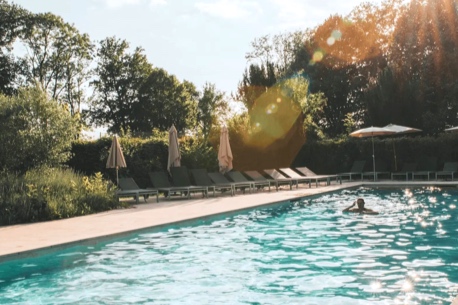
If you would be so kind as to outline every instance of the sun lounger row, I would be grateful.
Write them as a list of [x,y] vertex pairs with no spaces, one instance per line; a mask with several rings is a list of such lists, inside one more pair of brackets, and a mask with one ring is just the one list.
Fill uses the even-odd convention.
[[132,178],[120,178],[119,183],[120,191],[118,191],[118,197],[134,197],[138,203],[140,196],[144,196],[145,200],[151,195],[156,195],[158,201],[159,194],[163,194],[167,199],[176,196],[190,198],[192,193],[202,193],[202,197],[207,197],[210,191],[214,197],[216,192],[223,193],[227,193],[234,196],[237,191],[248,192],[258,191],[266,188],[270,191],[272,186],[277,190],[283,186],[289,187],[290,191],[294,187],[298,188],[299,184],[306,184],[309,188],[313,182],[317,187],[321,182],[325,182],[327,186],[333,180],[342,182],[337,175],[316,175],[309,169],[305,167],[294,170],[290,168],[274,169],[267,169],[262,172],[256,171],[249,171],[243,172],[235,171],[231,171],[224,175],[218,172],[208,173],[206,169],[193,169],[189,170],[183,166],[181,167],[174,167],[170,169],[170,175],[164,171],[156,171],[148,173],[149,179],[151,183],[151,187],[144,189],[140,188]]
[[366,161],[355,161],[352,166],[349,172],[336,174],[342,179],[347,178],[350,182],[355,178],[362,180],[366,178],[371,179],[379,180],[379,177],[385,177],[392,180],[400,179],[406,181],[410,179],[415,180],[420,179],[427,180],[436,179],[434,180],[443,179],[449,179],[454,180],[458,173],[458,162],[445,162],[443,167],[441,170],[437,170],[437,160],[434,158],[428,158],[420,164],[416,162],[408,162],[404,163],[400,171],[391,172],[387,170],[385,165],[383,162],[379,161],[376,165],[375,171],[365,171]]

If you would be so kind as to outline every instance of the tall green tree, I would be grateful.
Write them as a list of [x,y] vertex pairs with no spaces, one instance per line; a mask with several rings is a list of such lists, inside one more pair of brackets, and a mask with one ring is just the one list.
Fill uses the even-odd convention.
[[94,89],[94,95],[92,99],[89,114],[91,122],[103,126],[107,126],[109,131],[117,133],[131,129],[134,124],[138,125],[137,120],[140,118],[134,116],[134,109],[139,110],[136,105],[139,101],[139,90],[148,79],[153,70],[152,66],[148,61],[142,48],[138,47],[131,53],[129,53],[129,42],[114,37],[110,37],[101,41],[97,53],[97,65],[94,71],[95,80],[91,84]]
[[49,94],[51,98],[63,104],[68,105],[69,111],[73,115],[81,112],[81,104],[85,101],[84,84],[89,80],[89,66],[92,60],[93,52],[93,46],[87,34],[81,34],[74,26],[67,23],[60,17],[49,13],[32,15],[28,20],[20,40],[26,49],[26,53],[21,59],[23,76],[27,85],[36,85]]
[[[413,0],[397,24],[393,40],[390,62],[401,90],[411,90],[412,84],[416,85],[415,105],[411,110],[410,115],[417,117],[421,126],[426,132],[435,133],[442,131],[446,124],[453,125],[458,124],[458,103],[456,96],[458,89],[458,63],[457,59],[458,41],[458,15],[456,0],[433,0],[423,1]],[[407,102],[399,100],[399,104]]]
[[16,82],[20,71],[18,62],[15,59],[12,52],[14,42],[22,35],[26,25],[27,24],[31,14],[20,6],[14,4],[10,4],[4,0],[0,0],[0,81],[0,93],[8,95],[12,95],[17,87],[17,83]]
[[227,102],[223,93],[217,90],[214,84],[206,83],[204,86],[203,91],[199,99],[198,104],[198,109],[197,120],[200,127],[202,131],[204,138],[207,139],[213,127],[218,124],[218,119],[222,119],[229,109],[229,106]]
[[133,112],[135,115],[135,119],[132,123],[132,130],[145,133],[150,133],[153,127],[163,131],[168,130],[173,123],[179,132],[183,132],[187,129],[191,129],[195,127],[196,121],[198,92],[192,83],[185,81],[181,83],[175,76],[160,68],[155,68],[149,75],[143,83],[138,92],[138,101],[133,108]]

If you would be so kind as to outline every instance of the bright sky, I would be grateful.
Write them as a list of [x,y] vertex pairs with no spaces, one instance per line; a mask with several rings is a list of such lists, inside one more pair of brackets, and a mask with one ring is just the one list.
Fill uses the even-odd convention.
[[132,49],[138,46],[143,47],[149,60],[154,66],[163,68],[180,79],[192,81],[200,90],[206,81],[215,84],[217,89],[228,93],[235,92],[247,64],[245,54],[251,50],[251,43],[254,39],[268,34],[272,35],[314,27],[333,14],[347,15],[354,7],[363,2],[375,2],[359,0],[229,0],[9,0],[35,13],[42,12],[51,12],[62,17],[65,21],[75,25],[80,32],[89,34],[92,40],[99,41],[112,35],[129,42]]

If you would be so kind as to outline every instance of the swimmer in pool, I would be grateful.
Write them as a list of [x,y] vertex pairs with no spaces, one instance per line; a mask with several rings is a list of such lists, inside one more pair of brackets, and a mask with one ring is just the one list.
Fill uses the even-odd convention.
[[[364,208],[365,202],[363,198],[358,198],[352,205],[344,209],[342,212],[347,212],[363,214],[376,215],[380,214],[379,213],[370,209]],[[354,208],[355,205],[357,205],[357,208]]]

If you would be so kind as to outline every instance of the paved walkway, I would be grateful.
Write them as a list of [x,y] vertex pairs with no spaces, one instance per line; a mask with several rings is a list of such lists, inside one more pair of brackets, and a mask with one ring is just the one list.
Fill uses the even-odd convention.
[[[95,241],[104,237],[118,235],[142,229],[225,213],[256,207],[307,196],[330,192],[345,188],[363,185],[424,185],[425,183],[380,182],[376,183],[346,182],[341,185],[337,184],[309,188],[304,186],[292,190],[266,191],[249,194],[238,194],[234,197],[220,195],[204,199],[195,194],[192,199],[167,200],[162,198],[159,203],[155,203],[155,198],[151,198],[148,202],[132,206],[132,208],[115,210],[86,216],[47,222],[0,227],[0,262],[11,259],[33,255],[35,250],[44,249],[52,249],[82,242]],[[444,184],[456,186],[457,182]],[[437,181],[429,183],[437,186]]]

